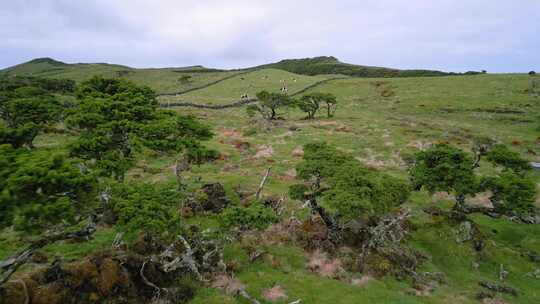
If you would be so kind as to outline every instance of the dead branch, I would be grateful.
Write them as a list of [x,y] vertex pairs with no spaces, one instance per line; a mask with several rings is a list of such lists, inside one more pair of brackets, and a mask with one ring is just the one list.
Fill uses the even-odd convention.
[[[161,293],[162,289],[153,283],[148,280],[144,274],[144,269],[148,261],[149,260],[145,260],[142,265],[140,270],[139,273],[145,284],[155,289],[156,297],[159,297]],[[164,288],[163,290],[165,290]]]
[[516,297],[518,296],[518,290],[512,287],[508,286],[491,283],[484,281],[482,281],[478,283],[480,286],[492,291],[510,294]]
[[112,248],[114,249],[118,249],[122,246],[123,242],[122,237],[123,239],[124,233],[122,232],[116,234],[112,244]]
[[259,200],[264,186],[269,176],[271,171],[271,167],[269,167],[266,172],[257,190],[256,195],[256,199]]
[[65,232],[43,237],[39,240],[34,242],[24,250],[15,256],[11,257],[4,261],[0,262],[0,286],[7,282],[11,276],[20,266],[24,265],[37,250],[47,245],[58,241],[71,239],[88,240],[96,230],[96,223],[97,215],[90,215],[88,224],[81,230],[73,232]]
[[253,304],[260,304],[260,302],[251,296],[244,290],[246,289],[240,289],[239,291],[238,289],[238,294],[243,297],[249,301]]

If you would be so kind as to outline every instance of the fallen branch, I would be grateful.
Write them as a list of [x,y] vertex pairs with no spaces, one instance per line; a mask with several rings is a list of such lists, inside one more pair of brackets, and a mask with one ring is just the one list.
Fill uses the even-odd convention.
[[510,294],[516,297],[518,296],[518,290],[512,287],[508,286],[495,284],[484,281],[480,281],[482,282],[479,282],[479,285],[489,290],[497,292]]
[[249,295],[250,294],[246,292],[245,289],[240,289],[238,292],[239,295],[243,297],[249,301],[253,304],[260,304],[260,302],[254,298]]
[[[156,293],[155,297],[159,297],[162,289],[153,283],[148,280],[144,274],[144,269],[148,261],[146,260],[145,260],[142,265],[140,270],[139,273],[145,284],[155,289],[155,293]],[[165,290],[164,288],[163,290]]]
[[259,200],[263,189],[267,180],[269,176],[271,171],[271,167],[269,167],[266,172],[260,184],[256,193],[256,199]]
[[30,246],[15,256],[7,259],[7,260],[0,262],[0,285],[3,285],[19,267],[25,264],[36,251],[45,246],[58,241],[72,239],[78,239],[89,240],[91,236],[96,230],[96,222],[97,216],[92,214],[89,218],[89,222],[86,227],[81,230],[73,232],[65,232],[49,236],[46,236],[37,241],[33,242]]

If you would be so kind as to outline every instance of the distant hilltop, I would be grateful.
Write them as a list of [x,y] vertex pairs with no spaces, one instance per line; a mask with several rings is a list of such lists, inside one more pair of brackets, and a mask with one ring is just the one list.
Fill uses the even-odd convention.
[[[435,70],[415,69],[406,70],[383,67],[368,66],[345,63],[332,56],[319,56],[319,57],[296,59],[286,59],[276,62],[243,69],[235,69],[235,71],[244,70],[253,70],[269,68],[278,69],[298,74],[315,76],[313,75],[334,74],[345,75],[355,77],[423,77],[436,76],[463,75],[460,73],[444,72]],[[157,70],[173,70],[180,73],[228,72],[228,70],[208,68],[201,65],[197,65],[184,67],[175,67],[156,69],[137,69],[121,65],[105,63],[77,63],[69,64],[50,58],[39,58],[1,70],[0,74],[28,76],[30,75],[47,77],[53,74],[60,74],[64,72],[77,70],[77,68],[92,65],[104,71]],[[463,74],[467,75],[485,73],[472,71]]]

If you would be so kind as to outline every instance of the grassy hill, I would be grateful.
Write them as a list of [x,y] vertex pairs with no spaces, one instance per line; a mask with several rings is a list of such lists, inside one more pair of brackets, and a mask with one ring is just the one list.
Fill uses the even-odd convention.
[[[135,82],[142,85],[146,85],[150,87],[160,94],[181,92],[192,88],[211,83],[226,77],[241,73],[240,71],[225,71],[214,69],[208,69],[201,66],[196,66],[173,68],[156,68],[138,69],[125,66],[103,63],[84,63],[68,64],[48,58],[37,59],[18,65],[0,71],[0,75],[17,76],[31,76],[49,78],[72,79],[79,82],[100,74],[105,77],[121,77]],[[184,81],[180,78],[187,75],[192,77],[187,81]]]
[[[264,190],[264,196],[284,199],[283,220],[293,216],[303,221],[311,216],[301,202],[288,198],[288,187],[296,182],[294,168],[302,159],[295,153],[302,145],[315,141],[325,141],[352,155],[367,166],[387,172],[394,176],[407,178],[407,157],[433,143],[446,142],[468,149],[476,137],[489,137],[506,144],[530,161],[540,161],[539,121],[540,101],[526,93],[529,79],[527,75],[486,75],[453,77],[363,78],[348,77],[333,79],[335,75],[311,75],[308,71],[319,69],[324,74],[347,74],[331,67],[341,67],[356,71],[364,69],[383,74],[392,70],[343,64],[332,58],[316,60],[303,66],[296,61],[288,61],[280,67],[268,65],[253,71],[213,71],[200,67],[169,69],[138,69],[106,64],[66,64],[48,59],[41,59],[8,69],[10,75],[31,74],[45,77],[82,79],[101,73],[113,77],[124,77],[150,86],[161,92],[174,92],[200,86],[203,88],[177,96],[162,96],[160,102],[185,100],[200,103],[227,104],[246,92],[251,96],[261,90],[278,91],[282,80],[286,80],[291,93],[312,86],[307,92],[328,92],[337,96],[338,106],[335,117],[329,119],[320,114],[313,120],[304,120],[304,114],[294,109],[282,116],[286,118],[269,124],[247,117],[244,107],[222,110],[204,110],[185,107],[171,108],[183,114],[190,114],[211,125],[216,135],[208,144],[221,153],[219,160],[193,167],[186,179],[223,183],[228,193],[254,192],[267,168],[272,166],[272,173]],[[480,281],[498,282],[501,265],[509,274],[503,284],[519,289],[519,297],[503,294],[495,294],[496,301],[483,303],[540,303],[540,279],[534,274],[540,267],[537,257],[540,252],[540,226],[519,224],[506,218],[494,219],[481,214],[472,218],[487,241],[483,252],[476,252],[470,243],[460,243],[456,241],[460,226],[441,217],[427,215],[422,209],[434,205],[449,207],[452,199],[441,193],[434,195],[421,191],[413,194],[404,206],[411,210],[411,228],[406,243],[424,255],[425,259],[419,272],[443,273],[445,282],[422,295],[411,291],[411,279],[399,279],[391,275],[377,277],[351,271],[338,278],[325,277],[308,269],[313,253],[294,243],[276,244],[256,233],[246,236],[254,238],[248,245],[238,242],[229,243],[225,248],[224,257],[226,263],[235,267],[236,278],[246,285],[246,290],[257,299],[262,299],[265,291],[279,284],[287,297],[276,302],[261,300],[261,303],[289,303],[298,299],[307,304],[406,303],[481,303],[476,298]],[[173,168],[176,158],[139,151],[137,165],[128,173],[129,182],[175,182]],[[94,239],[83,243],[61,242],[44,247],[45,256],[75,259],[96,251],[110,248],[117,232],[115,227],[99,227]],[[11,255],[28,243],[28,239],[9,228],[0,232],[0,261]],[[192,303],[249,303],[210,286],[198,290]],[[40,135],[35,142],[36,149],[64,149],[74,138],[69,133],[60,132]],[[221,230],[221,214],[181,218],[187,224],[197,224],[206,229]],[[177,78],[186,73],[193,76],[192,84],[180,84]],[[250,254],[254,249],[263,253],[262,259],[250,260]],[[336,254],[339,263],[345,263],[346,248]],[[536,170],[533,179],[540,184],[540,172]],[[236,75],[210,86],[203,86]]]
[[[206,87],[238,75],[242,75],[254,71],[272,69],[290,72],[298,75],[287,78],[290,86],[297,86],[292,83],[294,78],[298,79],[302,75],[312,76],[323,75],[342,75],[356,77],[414,77],[451,75],[445,72],[426,70],[402,70],[387,68],[356,65],[344,63],[333,57],[317,57],[302,59],[289,59],[278,62],[245,69],[227,70],[216,69],[199,66],[160,68],[150,68],[140,69],[119,65],[103,63],[82,63],[68,64],[49,58],[41,58],[0,70],[0,75],[17,76],[30,76],[50,78],[66,78],[81,81],[96,75],[102,75],[106,77],[122,77],[143,85],[149,86],[158,93],[172,95]],[[181,79],[186,76],[190,77],[188,81]]]
[[[294,182],[291,169],[301,160],[293,154],[295,149],[311,141],[326,141],[354,155],[365,164],[404,178],[407,174],[404,158],[431,143],[448,142],[468,149],[475,137],[489,136],[509,145],[531,161],[540,161],[540,147],[538,143],[538,115],[540,103],[526,93],[528,75],[483,75],[479,76],[421,78],[352,78],[333,80],[313,88],[307,92],[330,92],[338,96],[339,106],[335,117],[331,119],[320,117],[313,121],[305,121],[301,112],[291,111],[284,120],[269,127],[255,123],[246,115],[244,108],[221,110],[205,110],[178,108],[179,112],[192,114],[212,124],[218,136],[210,144],[224,155],[224,160],[194,168],[192,174],[208,180],[219,181],[231,188],[256,189],[263,173],[268,166],[272,166],[272,174],[264,194],[275,197],[287,197],[287,187]],[[229,259],[242,265],[238,277],[247,284],[249,293],[259,296],[274,284],[281,284],[290,301],[301,299],[305,303],[480,303],[475,299],[479,281],[497,281],[500,264],[511,273],[504,283],[520,289],[520,296],[498,295],[507,303],[533,303],[540,300],[540,280],[528,277],[540,264],[527,259],[527,252],[540,252],[539,226],[514,223],[505,219],[493,219],[486,216],[475,216],[474,220],[489,239],[487,248],[479,254],[469,245],[456,242],[457,226],[426,215],[421,209],[434,204],[448,206],[450,199],[422,192],[414,195],[405,206],[412,209],[414,230],[410,236],[410,244],[428,257],[421,271],[443,272],[447,281],[428,296],[411,296],[408,283],[390,278],[372,279],[362,287],[353,286],[346,281],[318,277],[308,270],[309,254],[294,246],[275,247],[262,241],[259,248],[279,261],[280,266],[274,268],[268,260],[250,263],[246,251],[235,245],[228,249]],[[235,91],[234,83],[225,83],[187,94],[190,100],[227,102],[234,94],[227,96],[227,87]],[[156,159],[146,163],[160,174],[146,174],[139,170],[133,179],[171,180],[175,177],[169,169],[174,159]],[[243,303],[210,288],[199,294],[193,303]],[[287,200],[287,209],[296,215],[305,214],[300,202]],[[261,158],[254,155],[272,146],[271,156]],[[237,149],[238,142],[249,143],[247,150]],[[274,70],[276,80],[285,76],[282,71]],[[269,82],[265,89],[275,89],[276,83]],[[540,183],[540,173],[536,172],[535,180]],[[211,221],[220,222],[218,216]]]
[[288,59],[273,63],[260,66],[256,68],[271,68],[280,69],[294,73],[306,75],[339,74],[357,77],[412,77],[435,76],[440,76],[449,75],[449,73],[431,70],[402,70],[380,67],[376,67],[357,65],[340,62],[336,57],[322,57],[318,57],[301,59]]

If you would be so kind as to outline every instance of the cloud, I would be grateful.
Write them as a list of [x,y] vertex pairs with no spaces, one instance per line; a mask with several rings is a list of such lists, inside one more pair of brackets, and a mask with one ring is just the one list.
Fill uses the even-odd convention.
[[365,0],[361,1],[343,0],[332,1],[236,0],[223,1],[211,0],[115,0],[93,0],[81,1],[59,0],[14,0],[3,3],[0,13],[0,47],[3,51],[0,66],[8,66],[36,57],[47,56],[70,62],[96,61],[116,63],[142,67],[155,66],[177,66],[197,64],[219,67],[243,67],[286,58],[331,55],[352,63],[403,68],[433,68],[451,70],[486,69],[490,71],[526,71],[540,68],[540,39],[536,38],[540,25],[536,14],[540,9],[540,2],[533,0],[512,1],[508,0],[494,1],[481,0],[467,1],[437,0]]

